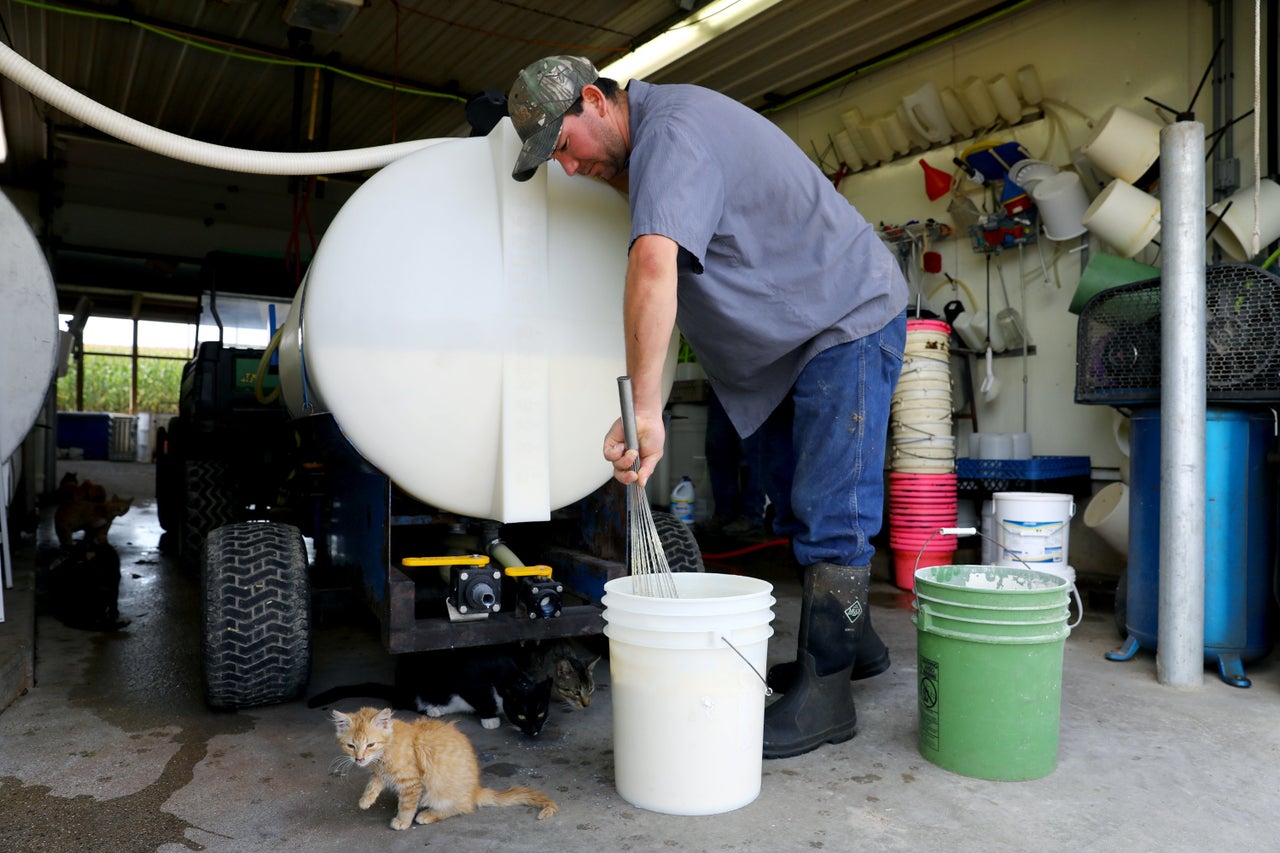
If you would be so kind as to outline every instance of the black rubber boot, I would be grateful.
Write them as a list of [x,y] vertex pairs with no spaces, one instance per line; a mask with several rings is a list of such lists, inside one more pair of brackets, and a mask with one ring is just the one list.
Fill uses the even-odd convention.
[[[867,608],[863,632],[851,672],[851,680],[855,681],[875,676],[888,670],[890,666],[890,657],[887,648],[872,626],[870,609]],[[767,675],[767,685],[776,692],[785,694],[794,681],[798,670],[799,662],[785,662],[769,668]]]
[[787,693],[765,709],[763,748],[764,758],[785,758],[806,753],[826,743],[842,743],[856,735],[856,713],[849,681],[866,620],[870,569],[839,566],[819,562],[807,570],[804,583],[796,664],[797,676]]

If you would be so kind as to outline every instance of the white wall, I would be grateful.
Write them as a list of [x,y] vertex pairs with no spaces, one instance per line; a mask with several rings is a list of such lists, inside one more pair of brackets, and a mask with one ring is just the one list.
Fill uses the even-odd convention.
[[[1212,56],[1212,8],[1202,0],[1058,0],[1037,4],[990,27],[963,36],[865,76],[770,117],[811,154],[842,128],[840,114],[856,105],[867,118],[889,112],[907,94],[926,81],[955,87],[971,75],[987,78],[1002,72],[1012,77],[1023,64],[1035,65],[1046,97],[1070,106],[1057,108],[1075,148],[1088,138],[1090,128],[1084,116],[1096,119],[1115,103],[1157,120],[1155,108],[1143,101],[1144,95],[1180,108],[1187,104]],[[1001,263],[1015,308],[1021,309],[1018,281],[1025,281],[1025,314],[1037,353],[1028,360],[1029,426],[1037,455],[1090,455],[1095,467],[1116,468],[1123,459],[1113,435],[1113,412],[1109,407],[1074,404],[1077,317],[1067,310],[1081,273],[1077,240],[1041,244],[1054,281],[1047,286],[1035,246],[1026,248],[1020,275],[1016,249],[992,261],[991,312],[1004,308],[995,263]],[[925,152],[915,151],[891,163],[846,177],[839,189],[871,223],[899,224],[931,218],[950,224],[947,197],[932,203],[925,197],[920,157],[951,172],[951,158],[973,142],[969,140]],[[1002,390],[992,404],[977,404],[982,431],[1021,432],[1023,416],[1022,359],[996,359]],[[970,310],[986,307],[985,256],[972,250],[968,235],[960,233],[933,248],[943,253],[945,271],[968,284],[978,301],[975,307],[963,292],[959,296]],[[1235,101],[1230,114],[1238,115],[1252,107],[1253,3],[1235,0]],[[1039,121],[999,135],[1021,141],[1035,157],[1063,166],[1071,162],[1060,136],[1046,149],[1052,122]],[[1252,182],[1252,119],[1236,124],[1236,155],[1241,158],[1242,182]],[[1207,125],[1212,121],[1212,84],[1208,83],[1196,104],[1197,118]],[[1134,259],[1159,266],[1159,248],[1153,245]],[[925,293],[946,282],[942,276],[922,274]],[[953,295],[948,285],[932,301],[937,312]],[[983,366],[974,362],[975,381],[981,381]],[[962,438],[958,446],[962,456],[968,443]],[[1205,196],[1212,201],[1211,182]]]

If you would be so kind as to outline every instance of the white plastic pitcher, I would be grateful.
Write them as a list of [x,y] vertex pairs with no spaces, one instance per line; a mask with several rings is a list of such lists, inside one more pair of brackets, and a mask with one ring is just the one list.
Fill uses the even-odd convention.
[[949,140],[954,132],[949,121],[937,87],[933,82],[926,82],[917,89],[903,98],[903,105],[907,119],[916,132],[930,142],[941,143]]

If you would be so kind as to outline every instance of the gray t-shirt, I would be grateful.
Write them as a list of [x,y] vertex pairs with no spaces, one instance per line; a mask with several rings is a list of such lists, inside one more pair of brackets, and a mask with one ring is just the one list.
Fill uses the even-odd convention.
[[645,234],[664,235],[680,245],[677,324],[692,346],[738,432],[746,437],[756,430],[787,393],[804,366],[816,353],[881,329],[907,306],[907,287],[895,259],[870,226],[806,155],[770,121],[739,103],[712,90],[690,85],[653,85],[633,80],[628,87],[632,149],[629,164],[632,241]]

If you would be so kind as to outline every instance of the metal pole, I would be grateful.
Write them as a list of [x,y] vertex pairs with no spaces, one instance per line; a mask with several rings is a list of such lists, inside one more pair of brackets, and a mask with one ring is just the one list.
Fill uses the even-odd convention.
[[1184,120],[1161,129],[1162,261],[1162,334],[1159,587],[1158,604],[1157,679],[1162,684],[1193,687],[1204,685],[1204,620],[1206,404],[1206,359],[1204,127],[1198,122]]

